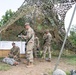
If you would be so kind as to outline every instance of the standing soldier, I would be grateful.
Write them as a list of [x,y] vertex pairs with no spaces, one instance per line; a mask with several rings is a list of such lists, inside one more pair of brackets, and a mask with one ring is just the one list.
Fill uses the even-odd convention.
[[34,42],[34,30],[30,27],[29,23],[25,23],[25,28],[27,33],[25,37],[25,35],[22,35],[22,38],[25,39],[26,39],[26,53],[27,63],[27,67],[32,67],[33,65],[33,54]]
[[39,39],[35,33],[34,45],[34,57],[37,58],[37,56],[39,48]]
[[51,50],[51,44],[52,36],[49,31],[50,30],[46,30],[44,35],[43,38],[44,41],[43,46],[44,44],[43,48],[44,46],[43,58],[46,59],[46,54],[48,50],[49,58],[48,56],[48,61],[51,61],[51,53],[50,48]]

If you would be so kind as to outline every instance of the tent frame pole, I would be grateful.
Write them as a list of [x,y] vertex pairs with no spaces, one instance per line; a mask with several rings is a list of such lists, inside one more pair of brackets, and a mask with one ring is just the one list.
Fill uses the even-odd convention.
[[76,3],[71,17],[71,18],[68,29],[67,30],[63,43],[60,51],[58,59],[55,65],[54,72],[56,70],[59,64],[62,53],[65,45],[68,34],[70,30],[71,24],[72,26],[72,22],[76,9]]

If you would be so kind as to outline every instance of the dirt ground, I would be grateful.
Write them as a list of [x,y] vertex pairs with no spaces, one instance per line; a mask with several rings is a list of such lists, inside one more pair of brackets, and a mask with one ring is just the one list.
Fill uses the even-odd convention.
[[[6,71],[0,71],[0,75],[42,75],[42,73],[45,73],[53,71],[54,68],[56,63],[57,59],[56,57],[53,57],[51,61],[52,62],[42,61],[42,59],[37,59],[33,60],[36,62],[34,62],[34,66],[30,68],[27,68],[25,64],[23,64],[23,61],[26,59],[22,59],[22,61],[19,65],[15,66],[12,66],[10,70]],[[66,62],[67,61],[62,58],[60,61],[60,63],[58,67],[59,68],[65,71],[69,71],[73,69],[76,69],[76,65],[71,65]]]

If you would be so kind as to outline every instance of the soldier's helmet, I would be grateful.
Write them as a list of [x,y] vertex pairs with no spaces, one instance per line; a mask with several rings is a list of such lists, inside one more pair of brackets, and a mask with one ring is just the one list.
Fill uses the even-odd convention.
[[45,32],[49,32],[49,29],[46,29]]
[[14,41],[12,44],[13,45],[15,45]]
[[31,26],[30,25],[27,21],[27,23],[25,23],[25,27],[27,25]]

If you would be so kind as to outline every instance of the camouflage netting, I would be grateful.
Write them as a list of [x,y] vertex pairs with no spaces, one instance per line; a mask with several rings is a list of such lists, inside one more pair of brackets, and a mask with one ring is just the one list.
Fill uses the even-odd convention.
[[[50,0],[46,1],[48,0],[26,0],[27,4],[28,5],[30,6],[28,7],[33,6],[32,8],[33,8],[32,12],[29,11],[29,15],[28,12],[26,15],[22,15],[22,17],[21,17],[17,20],[11,25],[8,27],[6,28],[8,29],[3,30],[1,34],[2,36],[2,40],[12,40],[12,41],[16,40],[20,40],[21,39],[17,37],[19,33],[24,30],[24,27],[23,26],[25,22],[29,22],[33,28],[40,39],[40,41],[42,46],[43,40],[42,42],[42,37],[45,30],[45,29],[49,29],[51,34],[52,34],[53,38],[52,42],[52,46],[54,49],[58,49],[62,47],[61,46],[63,42],[65,33],[64,24],[63,22],[58,19],[58,15],[57,14],[53,9],[54,5],[53,4]],[[70,44],[69,41],[66,43],[66,48],[70,46],[67,46]],[[21,6],[24,7],[24,4]],[[30,8],[29,8],[30,10],[32,9]],[[22,25],[19,24],[22,23]],[[22,12],[21,10],[20,12]]]

